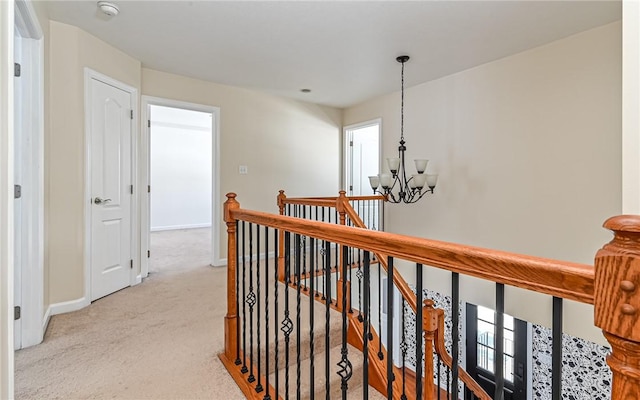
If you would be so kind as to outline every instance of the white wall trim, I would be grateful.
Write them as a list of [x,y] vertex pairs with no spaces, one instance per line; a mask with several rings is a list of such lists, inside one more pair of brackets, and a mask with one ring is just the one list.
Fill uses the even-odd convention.
[[[130,94],[132,98],[131,106],[133,111],[133,116],[131,128],[132,139],[131,148],[131,181],[134,186],[134,191],[131,201],[131,229],[132,241],[131,256],[135,265],[130,274],[130,286],[140,283],[137,278],[138,274],[136,266],[140,265],[140,248],[137,224],[138,219],[137,200],[138,185],[137,176],[137,161],[138,123],[139,114],[138,109],[138,89],[93,70],[85,66],[84,73],[84,102],[85,136],[84,179],[85,186],[84,217],[85,224],[84,247],[84,297],[80,299],[58,304],[76,303],[75,302],[87,303],[80,308],[90,304],[91,294],[91,216],[92,209],[91,204],[91,142],[90,111],[91,87],[90,82],[92,78],[120,89]],[[57,308],[52,308],[52,313],[56,315]]]
[[622,214],[640,214],[640,116],[638,111],[640,106],[640,2],[636,1],[625,0],[622,5],[623,9],[622,68],[622,162]]
[[21,184],[24,188],[21,207],[22,221],[20,228],[23,239],[20,260],[21,280],[21,287],[14,290],[18,291],[22,312],[21,349],[40,343],[43,339],[44,331],[42,327],[44,288],[44,61],[44,50],[41,27],[31,3],[24,0],[16,0],[16,29],[19,33],[22,56],[23,72],[21,82],[23,88],[21,96],[23,129],[22,148],[22,158],[16,161],[22,164]]
[[[220,107],[192,103],[143,95],[141,102],[141,130],[139,152],[139,179],[141,190],[150,185],[150,172],[149,168],[150,154],[150,143],[149,138],[150,130],[147,123],[149,119],[149,105],[155,105],[211,113],[215,122],[212,127],[212,181],[212,225],[211,264],[215,266],[226,265],[226,260],[220,259],[221,211],[222,204],[220,196]],[[138,235],[140,244],[141,276],[144,278],[148,276],[149,266],[147,252],[149,248],[150,214],[149,197],[146,190],[140,192],[140,201],[139,206],[140,214]]]
[[13,322],[13,288],[14,284],[13,265],[13,196],[12,190],[13,184],[13,56],[14,26],[14,1],[0,1],[0,389],[0,399],[11,399],[14,395],[14,353]]
[[50,316],[71,312],[79,310],[90,305],[90,297],[85,296],[79,299],[57,303],[51,304],[47,310]]
[[34,8],[31,1],[23,0],[15,0],[15,18],[18,22],[15,27],[19,31],[21,36],[33,39],[40,39],[44,36]]
[[192,229],[205,228],[210,227],[213,225],[210,223],[204,223],[206,224],[201,224],[181,225],[165,226],[153,227],[149,230],[152,232],[164,231],[173,230]]

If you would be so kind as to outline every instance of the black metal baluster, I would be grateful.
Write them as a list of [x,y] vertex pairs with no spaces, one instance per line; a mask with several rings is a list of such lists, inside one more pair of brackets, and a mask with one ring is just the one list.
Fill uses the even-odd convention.
[[278,240],[279,236],[279,231],[276,229],[274,233],[275,265],[274,272],[274,330],[275,356],[275,370],[275,392],[274,394],[275,398],[279,398],[279,345],[278,338],[279,334],[278,317],[278,292],[279,294],[278,287],[279,276],[278,272],[279,268],[279,244]]
[[261,294],[260,271],[261,267],[260,258],[261,255],[260,250],[260,226],[256,224],[256,240],[257,246],[256,255],[256,259],[257,303],[257,340],[257,376],[258,382],[255,389],[257,393],[261,393],[264,389],[261,383],[261,336],[262,330],[260,329],[261,325],[261,315],[260,311],[261,303]]
[[[296,288],[296,399],[300,400],[301,394],[301,323],[301,284],[298,284]],[[301,278],[301,255],[300,249],[302,241],[301,240],[301,235],[295,234],[294,244],[297,251],[295,253],[295,270],[297,281],[300,282]]]
[[[266,393],[263,399],[266,400],[271,400],[271,397],[269,393],[270,385],[269,374],[270,376],[269,365],[270,354],[269,339],[269,287],[268,283],[269,275],[269,260],[268,256],[269,252],[269,228],[265,226],[264,229],[265,253],[265,271],[264,275],[265,283],[264,282],[265,290],[265,342],[266,340],[265,349],[265,371],[266,381],[265,385],[266,389]],[[274,265],[277,261],[277,256],[274,260]]]
[[495,385],[494,400],[504,400],[504,300],[504,284],[500,284],[496,283],[496,306],[495,345],[495,366],[494,370],[495,378]]
[[[240,246],[240,242],[239,221],[236,220],[236,276],[236,293],[235,300],[237,309],[239,310],[239,297],[240,267],[240,252],[239,254]],[[242,364],[242,360],[240,358],[240,329],[236,329],[236,356],[235,365],[239,365]],[[243,273],[244,276],[244,270]]]
[[[326,294],[327,294],[325,282],[328,271],[328,269],[327,271],[328,265],[326,257],[322,257],[322,261],[323,265],[322,268],[323,272],[322,277],[322,295],[321,299],[325,300],[327,299]],[[325,211],[326,207],[322,206],[322,222],[325,222]],[[324,256],[325,254],[325,249],[326,248],[322,247],[320,251],[320,254]],[[323,246],[326,244],[326,241],[323,241]]]
[[[282,322],[281,330],[283,331],[285,340],[285,399],[289,399],[289,353],[290,335],[293,329],[293,323],[289,316],[290,315],[289,308],[289,297],[288,295],[289,287],[288,283],[285,287],[284,299],[285,305],[284,318]],[[290,232],[285,232],[285,276],[290,277]]]
[[[441,390],[440,385],[441,387],[441,359],[439,354],[437,354],[437,384],[436,388],[437,392],[437,399],[440,400]],[[448,369],[447,371],[447,377],[448,375]],[[425,377],[426,380],[429,377]],[[448,394],[448,390],[447,388],[447,392]]]
[[[314,301],[312,298],[309,302],[310,333],[310,339],[309,343],[310,351],[310,387],[309,392],[310,396],[310,400],[314,400],[314,382],[315,378],[314,351]],[[311,250],[310,255],[310,262],[313,266],[315,262],[315,252]],[[310,285],[311,293],[315,293],[315,289],[314,278],[311,278]],[[313,250],[316,246],[315,240],[312,236],[310,239],[310,246]]]
[[[447,368],[445,368],[446,372],[446,382],[447,394],[446,398],[449,399],[451,398],[451,382],[450,377],[451,369]],[[440,356],[438,356],[439,361],[440,363]],[[439,390],[438,393],[439,395]]]
[[405,299],[401,296],[401,317],[402,327],[400,348],[402,357],[402,391],[401,400],[407,400],[406,391],[406,358],[408,347],[406,339],[405,310]]
[[[304,291],[307,292],[308,290],[308,285],[307,281],[309,278],[307,275],[306,251],[306,237],[302,236],[300,251],[302,252],[302,269],[303,267],[302,274],[302,280],[304,287]],[[307,214],[306,209],[307,211],[308,206],[303,206],[302,215],[303,215],[303,219],[307,219]],[[310,219],[310,212],[309,217]]]
[[243,271],[242,282],[242,296],[243,300],[242,304],[243,316],[242,328],[243,342],[242,346],[243,350],[243,367],[240,369],[243,374],[248,372],[248,369],[246,361],[247,348],[246,345],[246,308],[247,303],[246,284],[246,255],[245,236],[246,226],[245,221],[242,221],[242,267]]
[[253,226],[250,222],[248,226],[249,228],[249,293],[247,296],[247,303],[249,307],[249,322],[250,352],[249,360],[250,364],[248,382],[252,383],[256,380],[253,371],[253,349],[254,345],[253,338],[253,311],[256,300],[253,284]]
[[330,243],[326,240],[325,243],[324,255],[326,270],[325,268],[326,282],[325,291],[327,294],[327,300],[325,303],[325,392],[326,400],[330,400],[330,348],[330,299],[331,275],[329,270],[331,261],[330,248]]
[[358,253],[357,267],[356,276],[358,280],[358,318],[357,316],[359,322],[363,322],[362,307],[363,309],[362,300],[363,302],[362,283],[363,274],[362,267],[362,258],[361,260],[362,251],[358,248],[357,255]]
[[[319,267],[318,246],[320,245],[320,241],[318,241],[317,243],[316,241],[316,246],[312,246],[315,253],[315,266],[314,264],[315,272],[314,277],[316,290],[315,293],[312,289],[312,293],[313,292],[315,297],[319,297],[319,294],[317,289],[318,287],[318,279]],[[315,206],[315,220],[319,222],[319,210],[318,206]]]
[[381,263],[382,262],[378,261],[378,304],[379,308],[378,321],[379,325],[378,328],[378,351],[377,355],[380,361],[384,359],[384,354],[382,351],[382,308],[383,308],[382,304],[383,300],[382,283],[382,272]]
[[364,307],[363,344],[363,400],[368,400],[368,394],[369,376],[368,378],[369,361],[368,346],[369,342],[368,338],[370,334],[370,259],[370,255],[368,251],[365,251],[363,256],[364,258]]
[[459,398],[458,378],[459,350],[459,273],[452,273],[452,352],[452,385],[451,389],[453,398],[455,399]]
[[416,302],[417,306],[416,319],[416,392],[416,399],[422,399],[423,383],[422,384],[423,358],[423,268],[422,264],[416,264]]
[[562,353],[563,319],[563,298],[553,297],[552,322],[552,400],[560,400],[562,396]]
[[[352,375],[352,364],[348,358],[347,337],[347,296],[345,295],[347,292],[347,282],[343,277],[342,282],[342,305],[341,309],[342,321],[342,336],[341,359],[337,365],[340,368],[337,373],[341,378],[341,384],[342,400],[346,400],[347,398],[348,381]],[[342,245],[343,255],[343,269],[348,267],[347,266],[349,255],[349,247]]]
[[[338,272],[339,268],[339,252],[336,247],[335,258],[335,271]],[[340,220],[338,216],[339,214],[337,210],[335,210],[336,224],[340,224]],[[339,277],[342,278],[344,281],[344,277],[342,276]]]
[[387,282],[387,339],[386,343],[387,355],[387,395],[388,399],[393,399],[393,386],[392,382],[394,381],[393,366],[393,318],[394,314],[393,310],[394,302],[394,286],[393,282],[394,270],[394,258],[389,256],[388,259]]

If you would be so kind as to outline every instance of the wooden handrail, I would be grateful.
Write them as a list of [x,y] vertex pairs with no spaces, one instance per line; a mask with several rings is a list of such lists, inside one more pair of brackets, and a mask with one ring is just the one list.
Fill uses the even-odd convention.
[[[558,297],[595,305],[595,325],[601,328],[612,348],[612,353],[606,358],[613,375],[611,399],[618,400],[640,398],[640,329],[640,298],[637,294],[640,283],[640,216],[620,216],[609,219],[603,226],[614,232],[614,238],[599,251],[595,259],[595,266],[529,256],[463,245],[307,220],[241,209],[233,194],[229,193],[224,213],[229,235],[228,248],[228,307],[225,319],[225,351],[220,356],[227,368],[231,368],[237,325],[237,310],[234,304],[235,288],[235,241],[231,239],[235,232],[235,224],[240,220],[294,233],[391,256],[409,261]],[[286,197],[281,190],[278,200],[281,214]],[[345,214],[349,207],[342,207]],[[436,346],[443,340],[435,340]],[[446,352],[442,349],[442,359]]]
[[312,237],[395,257],[401,259],[471,276],[584,303],[593,304],[594,292],[594,268],[588,265],[535,257],[476,247],[414,237],[326,223],[241,209],[233,209],[228,211],[232,218]]

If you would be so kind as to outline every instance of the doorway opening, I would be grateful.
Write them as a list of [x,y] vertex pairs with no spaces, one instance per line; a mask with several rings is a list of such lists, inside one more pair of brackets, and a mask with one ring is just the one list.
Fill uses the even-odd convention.
[[[369,182],[369,176],[379,175],[380,169],[381,118],[375,120],[344,127],[345,149],[343,160],[344,169],[343,182],[343,187],[348,196],[370,196],[374,194]],[[359,209],[358,212],[371,216],[368,228],[378,230],[384,230],[383,202],[366,202],[367,209]]]
[[345,155],[344,159],[345,171],[345,189],[348,196],[360,196],[371,195],[372,193],[368,177],[379,173],[380,147],[380,120],[371,121],[345,127]]
[[[170,269],[192,267],[203,261],[207,264],[211,258],[212,202],[212,133],[213,117],[212,113],[155,105],[149,105],[150,135],[150,234],[150,250],[149,273],[158,273]],[[180,255],[181,260],[176,262],[175,255]]]
[[141,171],[144,175],[142,181],[147,183],[146,196],[142,196],[142,267],[141,272],[143,278],[149,275],[178,271],[204,265],[219,265],[225,263],[219,261],[219,225],[220,217],[218,193],[218,132],[219,110],[214,107],[192,104],[157,98],[143,97],[143,109],[146,114],[146,128],[142,146],[143,151]]

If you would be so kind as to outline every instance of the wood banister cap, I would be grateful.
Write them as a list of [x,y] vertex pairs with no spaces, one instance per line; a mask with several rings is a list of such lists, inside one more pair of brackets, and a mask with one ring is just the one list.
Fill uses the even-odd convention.
[[596,261],[600,256],[612,253],[625,254],[631,254],[636,256],[640,256],[640,215],[618,215],[610,218],[604,222],[603,227],[614,232],[614,238],[608,243],[604,245],[602,250],[596,255]]
[[435,304],[434,300],[430,299],[427,299],[423,301],[423,303],[424,307],[433,309]]
[[616,232],[624,232],[640,234],[640,215],[618,215],[620,216],[615,216],[608,219],[604,222],[603,227],[612,231]]
[[241,204],[236,200],[237,194],[233,192],[230,192],[226,194],[227,199],[224,204],[224,219],[227,224],[235,223],[235,220],[231,216],[229,211],[232,209],[239,209]]

